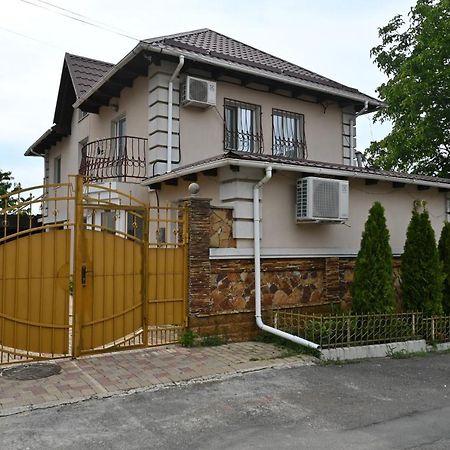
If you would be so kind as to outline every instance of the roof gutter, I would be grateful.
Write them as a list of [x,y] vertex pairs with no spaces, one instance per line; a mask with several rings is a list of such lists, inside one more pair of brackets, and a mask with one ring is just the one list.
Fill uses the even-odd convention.
[[27,156],[39,156],[43,157],[44,155],[39,154],[34,151],[34,148],[46,138],[54,131],[53,128],[50,128],[39,137],[25,152],[24,155]]
[[237,71],[240,72],[259,76],[283,83],[286,83],[301,87],[306,88],[355,101],[363,102],[368,101],[368,104],[378,107],[384,106],[383,102],[369,98],[365,95],[342,91],[336,88],[329,87],[304,80],[287,80],[276,74],[262,73],[256,69],[243,67],[238,68],[230,63],[213,60],[206,56],[198,55],[185,51],[177,51],[152,45],[142,41],[117,64],[83,96],[78,99],[74,104],[74,108],[79,107],[84,102],[98,89],[102,86],[115,74],[124,66],[129,62],[140,52],[144,50],[163,54],[179,58],[182,55],[191,60],[211,64],[215,66]]
[[[337,176],[358,179],[371,179],[381,181],[394,182],[438,188],[442,188],[450,190],[450,183],[436,182],[399,177],[394,177],[364,172],[352,172],[340,169],[332,169],[310,166],[302,166],[272,162],[270,164],[273,170],[287,171],[292,172],[307,172],[312,174]],[[248,161],[232,158],[228,158],[209,162],[184,169],[177,169],[176,171],[144,180],[141,184],[147,186],[190,174],[231,165],[242,167],[260,168],[265,169],[269,163],[261,161]]]

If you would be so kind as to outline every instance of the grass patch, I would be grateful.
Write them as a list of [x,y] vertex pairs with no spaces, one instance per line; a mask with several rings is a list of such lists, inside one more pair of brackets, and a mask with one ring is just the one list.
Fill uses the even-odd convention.
[[201,336],[198,341],[197,345],[204,347],[214,346],[218,346],[223,345],[227,343],[227,339],[219,335],[210,335],[208,336]]

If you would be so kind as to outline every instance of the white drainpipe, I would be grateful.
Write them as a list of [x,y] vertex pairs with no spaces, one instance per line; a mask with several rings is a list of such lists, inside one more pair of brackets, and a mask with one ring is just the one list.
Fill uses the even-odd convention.
[[355,164],[355,156],[354,137],[354,127],[356,123],[356,118],[363,114],[367,111],[368,107],[368,102],[366,99],[364,106],[360,111],[356,113],[352,120],[350,122],[350,166],[354,166]]
[[173,111],[173,83],[174,79],[178,76],[180,71],[184,64],[184,56],[180,55],[179,58],[179,62],[169,81],[168,90],[168,125],[167,148],[167,167],[166,171],[167,173],[172,171],[172,149]]
[[259,198],[260,188],[272,178],[272,167],[268,166],[266,169],[266,175],[253,187],[253,210],[254,232],[254,254],[255,276],[255,313],[256,323],[259,328],[265,331],[304,346],[316,349],[320,348],[318,344],[288,333],[282,331],[264,324],[262,320],[261,311],[261,285],[260,252],[260,217]]

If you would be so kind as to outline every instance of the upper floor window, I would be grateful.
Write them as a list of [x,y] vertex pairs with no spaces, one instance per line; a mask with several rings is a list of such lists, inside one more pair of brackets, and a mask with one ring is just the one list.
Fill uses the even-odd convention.
[[54,183],[61,183],[61,156],[59,156],[54,159]]
[[225,116],[224,145],[226,150],[233,150],[245,152],[262,152],[261,112],[260,106],[233,100],[225,99]]
[[273,127],[272,142],[272,153],[275,155],[280,155],[292,158],[306,158],[306,147],[304,127],[304,115],[275,109],[274,108],[272,118]]

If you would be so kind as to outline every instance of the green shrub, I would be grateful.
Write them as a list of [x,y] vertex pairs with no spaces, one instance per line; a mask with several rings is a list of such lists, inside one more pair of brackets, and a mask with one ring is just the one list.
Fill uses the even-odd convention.
[[194,345],[195,337],[196,339],[196,334],[190,329],[186,329],[183,333],[180,338],[180,344],[184,347],[191,347]]
[[223,345],[227,343],[227,339],[225,337],[218,335],[211,335],[207,336],[202,336],[199,341],[198,344],[205,347],[210,346],[218,346]]
[[386,225],[386,220],[384,214],[384,208],[379,202],[375,202],[369,212],[369,216],[366,222],[362,237],[361,246],[356,260],[354,272],[354,280],[351,288],[352,296],[352,313],[357,314],[380,313],[392,313],[395,309],[395,293],[393,283],[392,260],[392,255],[391,248],[389,244],[389,232]]
[[[434,234],[424,202],[415,202],[411,220],[408,227],[401,267],[401,282],[403,298],[403,308],[407,311],[422,311],[427,315],[435,315],[442,314],[442,296],[443,276]],[[417,211],[422,207],[422,212]]]

